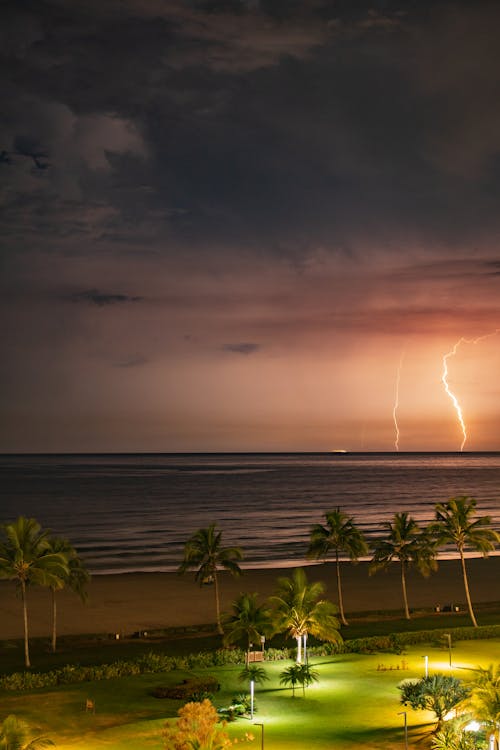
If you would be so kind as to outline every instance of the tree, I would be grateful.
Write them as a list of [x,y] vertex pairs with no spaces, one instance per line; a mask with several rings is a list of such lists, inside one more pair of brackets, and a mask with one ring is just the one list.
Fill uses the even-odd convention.
[[438,673],[416,680],[405,680],[398,686],[401,693],[400,702],[404,705],[410,705],[414,710],[421,709],[431,711],[436,715],[439,729],[446,714],[466,698],[468,694],[468,689],[462,681],[452,676]]
[[500,542],[500,534],[491,528],[491,516],[483,516],[474,518],[477,503],[475,499],[467,496],[451,498],[447,503],[440,503],[435,506],[435,522],[431,525],[430,530],[435,536],[439,545],[450,543],[455,545],[459,553],[466,598],[469,612],[473,626],[478,627],[472,604],[464,553],[468,548],[481,552],[483,557],[487,557],[490,551],[494,550],[496,544]]
[[217,628],[219,633],[223,635],[223,630],[220,612],[220,602],[218,572],[221,568],[229,571],[232,575],[237,576],[241,575],[241,570],[238,564],[243,558],[243,553],[239,547],[221,547],[222,532],[217,529],[215,524],[211,524],[209,527],[200,529],[193,534],[186,542],[184,548],[184,558],[178,570],[181,575],[191,568],[196,568],[195,579],[199,584],[214,583]]
[[270,598],[274,605],[273,618],[276,632],[287,632],[297,640],[297,663],[302,662],[302,639],[310,634],[321,640],[340,643],[342,639],[338,631],[339,623],[336,616],[338,609],[333,603],[325,599],[320,598],[324,590],[324,586],[321,582],[309,583],[304,570],[299,568],[295,570],[291,578],[279,578],[278,583],[278,590],[276,595]]
[[441,728],[432,739],[432,750],[479,750],[479,746],[474,733],[466,729],[470,717],[462,716],[446,721]]
[[302,663],[304,664],[299,665],[299,682],[302,686],[303,692],[304,697],[305,695],[305,688],[312,684],[313,682],[317,682],[319,680],[319,676],[318,671],[314,669],[307,663]]
[[224,640],[225,644],[229,644],[244,641],[248,652],[252,643],[261,643],[261,636],[266,635],[271,631],[272,625],[269,610],[263,606],[258,604],[258,593],[241,593],[236,600],[232,603],[233,610],[232,614],[226,617],[224,622],[225,626],[225,633]]
[[469,698],[464,702],[464,707],[471,712],[475,720],[485,725],[489,732],[490,736],[496,736],[496,747],[500,750],[500,664],[495,668],[491,665],[488,670],[480,669],[476,678],[470,685],[471,692]]
[[87,600],[86,586],[90,579],[90,575],[85,566],[82,560],[78,555],[74,547],[65,539],[54,537],[49,539],[50,547],[53,553],[59,554],[63,556],[67,567],[67,571],[62,577],[50,581],[50,587],[52,595],[52,637],[51,642],[52,652],[56,652],[57,640],[57,612],[56,595],[57,591],[61,590],[66,586],[79,596],[83,603]]
[[295,686],[300,683],[300,674],[301,664],[293,664],[282,671],[279,676],[280,678],[280,684],[287,686],[291,686],[292,690],[292,697],[295,697]]
[[401,582],[405,615],[406,619],[410,619],[410,613],[408,603],[406,578],[408,569],[414,565],[422,575],[427,576],[438,567],[435,557],[435,546],[428,533],[422,531],[415,520],[405,512],[395,514],[392,521],[382,524],[386,531],[386,536],[375,541],[373,546],[374,552],[370,566],[370,575],[382,569],[387,570],[392,562],[397,561],[401,567]]
[[205,699],[201,702],[189,702],[178,710],[178,719],[176,723],[166,722],[163,734],[166,750],[222,750],[232,744],[226,732],[222,729],[217,727],[219,720],[216,709],[209,700]]
[[0,544],[0,578],[14,580],[20,589],[23,608],[24,638],[25,666],[30,669],[28,622],[27,589],[29,585],[54,586],[58,587],[61,581],[68,572],[68,566],[63,555],[52,551],[46,532],[42,532],[40,524],[34,518],[28,519],[21,516],[14,522],[5,524],[1,527],[7,540]]
[[357,562],[361,556],[367,553],[368,548],[362,533],[356,526],[353,520],[338,509],[325,514],[326,525],[317,524],[311,527],[308,557],[315,559],[326,559],[332,551],[335,557],[339,611],[341,621],[343,625],[348,625],[344,612],[341,578],[340,553],[346,554],[352,562]]
[[4,720],[0,726],[0,750],[38,750],[42,748],[54,745],[53,741],[45,737],[41,736],[29,739],[30,732],[27,723],[19,719],[14,715],[9,715]]
[[239,675],[239,680],[243,682],[248,681],[250,685],[250,710],[251,718],[253,718],[254,710],[254,688],[255,684],[261,684],[270,679],[265,669],[254,664],[246,666]]

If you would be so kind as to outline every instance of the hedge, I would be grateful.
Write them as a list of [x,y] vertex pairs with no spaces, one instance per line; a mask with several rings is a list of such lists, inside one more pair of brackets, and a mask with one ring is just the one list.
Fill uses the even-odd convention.
[[[200,653],[177,657],[150,652],[132,661],[123,660],[97,666],[68,665],[46,673],[26,672],[18,672],[0,678],[0,689],[12,691],[27,691],[61,685],[104,680],[135,675],[207,668],[230,665],[245,664],[246,651],[233,648]],[[426,643],[442,642],[445,633],[451,633],[454,641],[495,638],[500,638],[500,625],[490,625],[475,628],[471,626],[443,630],[439,629],[418,631],[348,640],[342,643],[326,643],[307,649],[310,656],[326,656],[339,653],[371,653],[384,652],[401,653],[404,646]],[[285,660],[291,658],[294,650],[286,648],[280,649],[269,648],[264,655],[267,661]]]

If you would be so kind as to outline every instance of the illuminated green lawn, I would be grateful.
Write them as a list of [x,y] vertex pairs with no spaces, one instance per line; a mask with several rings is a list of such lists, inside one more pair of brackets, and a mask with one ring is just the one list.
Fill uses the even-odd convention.
[[[424,655],[429,656],[429,671],[449,671],[449,652],[435,646],[408,648],[403,655],[381,654],[369,656],[351,654],[312,659],[320,679],[319,683],[308,688],[304,699],[300,687],[293,699],[291,689],[279,686],[279,674],[290,662],[265,663],[270,679],[263,687],[256,686],[256,712],[253,721],[264,723],[265,750],[317,750],[375,748],[399,750],[404,746],[403,720],[397,686],[403,678],[422,676],[424,672]],[[154,699],[148,692],[155,686],[179,682],[189,673],[150,675],[67,687],[20,696],[4,694],[1,698],[1,718],[10,712],[25,718],[31,726],[45,732],[62,748],[102,750],[162,750],[161,730],[166,718],[174,717],[181,702]],[[500,640],[460,642],[452,651],[453,674],[467,679],[478,665],[485,667],[500,660]],[[237,679],[242,667],[226,667],[207,670],[209,674],[216,675],[223,687],[214,700],[218,706],[228,705],[235,694],[246,691]],[[251,719],[241,719],[228,725],[230,736],[239,740],[237,746],[257,750],[261,747],[261,727],[252,725]],[[409,745],[422,748],[427,745],[421,740],[433,727],[431,715],[408,710]],[[85,713],[85,699],[92,696],[96,703],[96,714]],[[253,742],[244,742],[245,732],[254,734]],[[401,670],[403,659],[410,668]]]

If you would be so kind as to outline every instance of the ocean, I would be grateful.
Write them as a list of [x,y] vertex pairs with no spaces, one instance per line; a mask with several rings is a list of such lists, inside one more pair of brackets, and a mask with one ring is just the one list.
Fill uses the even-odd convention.
[[[112,574],[176,570],[182,557],[183,544],[194,531],[215,521],[223,532],[224,545],[238,545],[244,550],[244,568],[285,567],[305,564],[310,526],[324,521],[324,513],[338,507],[353,518],[369,539],[381,532],[380,525],[398,512],[407,511],[424,525],[433,518],[435,504],[461,494],[475,497],[479,515],[491,515],[494,527],[500,532],[500,453],[381,453],[255,454],[0,455],[0,524],[20,516],[35,517],[46,529],[71,541],[93,574]],[[454,557],[453,549],[444,550],[443,557]]]

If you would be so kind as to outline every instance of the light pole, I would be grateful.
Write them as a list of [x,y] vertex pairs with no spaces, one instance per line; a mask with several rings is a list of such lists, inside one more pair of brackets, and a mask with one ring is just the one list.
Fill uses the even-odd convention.
[[451,635],[452,634],[446,633],[442,635],[446,638],[447,638],[448,643],[449,659],[449,666],[451,669],[452,665],[452,660],[451,647],[452,649],[451,642]]
[[253,720],[254,710],[254,687],[255,683],[253,679],[251,679],[250,683],[250,687],[251,707],[251,720]]
[[264,724],[262,723],[255,723],[254,721],[254,726],[259,726],[261,729],[261,750],[264,750]]
[[426,655],[425,654],[422,658],[424,659],[424,674],[427,679],[429,671],[429,669],[428,671],[429,657]]
[[407,717],[407,713],[406,711],[402,711],[397,713],[399,714],[397,715],[403,715],[404,717],[404,726],[405,746],[405,750],[408,750],[408,736]]

